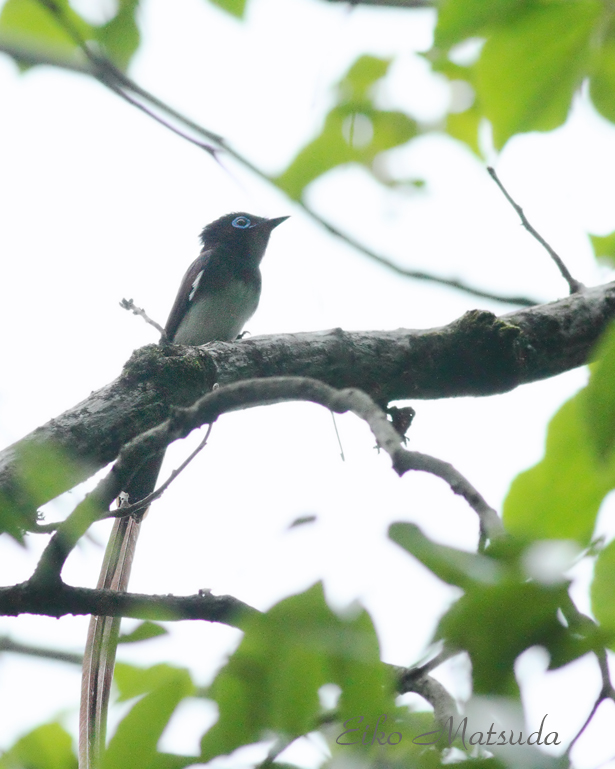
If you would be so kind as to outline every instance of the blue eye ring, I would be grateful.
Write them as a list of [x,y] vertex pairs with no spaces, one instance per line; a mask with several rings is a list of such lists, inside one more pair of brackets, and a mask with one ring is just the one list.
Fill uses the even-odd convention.
[[243,229],[249,228],[251,225],[250,219],[244,216],[237,216],[232,222],[232,226],[236,228]]

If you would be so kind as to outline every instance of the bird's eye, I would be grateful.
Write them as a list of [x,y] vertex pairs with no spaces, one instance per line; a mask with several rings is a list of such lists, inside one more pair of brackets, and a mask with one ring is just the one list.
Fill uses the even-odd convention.
[[235,218],[232,222],[232,226],[236,228],[244,229],[250,227],[251,222],[248,218],[243,216],[240,216]]

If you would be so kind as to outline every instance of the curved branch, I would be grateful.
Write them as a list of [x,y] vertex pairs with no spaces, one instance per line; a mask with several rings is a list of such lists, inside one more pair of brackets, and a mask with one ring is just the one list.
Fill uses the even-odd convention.
[[405,449],[402,444],[403,439],[380,407],[365,393],[356,389],[337,390],[319,381],[303,377],[278,377],[266,379],[253,379],[218,388],[202,397],[191,407],[175,409],[169,419],[139,436],[123,447],[112,469],[60,525],[42,555],[30,582],[44,587],[60,583],[60,574],[68,555],[93,522],[109,515],[109,507],[134,476],[151,458],[160,454],[175,440],[186,437],[189,433],[205,424],[211,425],[221,415],[232,411],[290,401],[306,401],[319,404],[336,413],[352,412],[368,424],[379,447],[390,456],[394,469],[400,477],[412,469],[432,473],[447,482],[455,493],[462,495],[479,516],[481,536],[492,540],[503,535],[504,531],[500,520],[478,492],[452,465],[430,456]]

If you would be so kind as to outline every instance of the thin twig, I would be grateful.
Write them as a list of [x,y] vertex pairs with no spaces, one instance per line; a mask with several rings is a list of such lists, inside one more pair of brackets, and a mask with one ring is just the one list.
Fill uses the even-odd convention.
[[[471,295],[499,302],[529,307],[541,304],[539,300],[518,295],[506,295],[496,294],[473,287],[460,280],[452,278],[446,278],[428,273],[403,267],[390,259],[377,253],[335,226],[322,217],[301,200],[295,201],[311,219],[319,224],[331,234],[339,238],[367,257],[397,274],[409,278],[436,283],[463,291]],[[226,151],[230,153],[228,146]]]
[[[126,93],[124,87],[142,97],[189,127],[198,128],[197,124],[192,124],[144,89],[140,87],[129,78],[108,59],[104,56],[93,53],[87,42],[64,12],[54,0],[37,0],[41,5],[47,9],[82,52],[93,68],[93,76],[100,82],[130,104],[143,112],[169,130],[207,152],[215,158],[215,148],[198,141],[176,128],[152,111]],[[222,137],[212,132],[205,132],[208,139],[218,143],[222,143]]]
[[335,433],[340,451],[340,456],[342,461],[345,462],[345,457],[343,448],[336,421],[334,412],[330,412],[332,419]]
[[83,655],[64,651],[32,646],[14,641],[5,635],[0,638],[0,652],[6,652],[24,655],[33,656],[40,658],[63,662],[70,664],[82,665]]
[[500,189],[508,201],[518,214],[524,227],[547,251],[560,270],[560,272],[569,285],[571,295],[572,294],[585,289],[585,285],[574,279],[561,258],[539,233],[535,229],[529,222],[522,209],[513,199],[507,191],[498,177],[494,167],[487,167],[488,172]]
[[177,469],[173,470],[168,479],[159,488],[136,503],[123,505],[112,511],[107,517],[119,518],[136,513],[150,506],[152,502],[160,498],[170,485],[177,477],[192,461],[205,446],[213,428],[213,424],[209,424],[207,431],[205,436],[199,445]]
[[594,704],[587,718],[580,729],[570,743],[564,755],[569,758],[572,750],[579,739],[581,737],[592,720],[598,708],[604,699],[600,694],[594,703]]
[[566,758],[570,756],[572,750],[594,717],[599,707],[606,699],[610,699],[615,703],[615,690],[610,680],[607,655],[605,649],[600,649],[595,652],[598,663],[601,671],[602,683],[602,687],[587,718],[569,745],[565,753]]
[[121,98],[131,105],[138,109],[168,130],[180,137],[182,139],[205,151],[215,159],[217,160],[217,150],[212,146],[193,138],[186,133],[177,128],[141,103],[127,94],[124,90],[110,83],[105,84]]
[[[564,756],[568,759],[572,750],[589,725],[602,702],[609,699],[615,702],[615,689],[611,681],[606,649],[603,647],[593,650],[601,673],[602,687],[586,720],[568,746]],[[575,629],[582,635],[593,632],[596,627],[595,621],[580,611],[570,596],[566,593],[566,603],[560,607],[570,627]]]
[[460,653],[458,649],[444,647],[437,655],[423,664],[415,667],[406,669],[402,668],[397,669],[399,674],[413,675],[417,676],[426,675],[453,657],[458,655]]
[[166,338],[166,333],[163,327],[147,315],[144,309],[137,307],[134,303],[133,299],[128,300],[126,299],[122,299],[119,304],[124,309],[132,312],[136,315],[142,317],[144,321],[155,328],[160,333],[162,338]]
[[93,75],[106,85],[105,79],[110,79],[121,87],[125,88],[140,96],[156,107],[206,139],[221,146],[225,146],[225,139],[220,135],[198,124],[179,112],[139,85],[120,70],[107,58],[100,55],[93,55],[86,45],[86,54],[93,63],[96,70]]

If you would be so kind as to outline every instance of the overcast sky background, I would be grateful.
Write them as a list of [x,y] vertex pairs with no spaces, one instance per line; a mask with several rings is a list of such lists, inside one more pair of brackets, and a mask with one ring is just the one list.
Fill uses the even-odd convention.
[[[117,305],[129,297],[163,324],[185,269],[198,253],[198,234],[205,223],[232,210],[292,218],[273,233],[264,263],[262,305],[247,326],[252,335],[330,329],[426,328],[444,325],[477,306],[501,314],[514,308],[393,275],[320,230],[290,201],[225,157],[221,166],[84,77],[39,68],[20,76],[8,57],[0,57],[0,266],[0,304],[4,365],[0,388],[0,441],[6,446],[115,378],[134,348],[158,340],[155,331]],[[130,587],[139,592],[188,594],[204,588],[233,595],[262,609],[322,578],[333,607],[359,600],[373,613],[386,661],[405,666],[419,660],[443,609],[457,596],[385,538],[391,521],[414,521],[437,541],[474,550],[478,531],[476,515],[439,480],[414,474],[398,479],[365,426],[352,416],[336,417],[346,460],[342,462],[330,414],[319,407],[294,404],[226,416],[216,424],[208,447],[151,511],[142,531]],[[436,121],[448,104],[449,89],[415,53],[430,47],[433,13],[346,7],[312,0],[251,0],[244,24],[200,0],[174,4],[149,0],[141,15],[144,42],[130,71],[137,82],[215,132],[267,172],[279,172],[318,130],[332,99],[331,87],[361,52],[396,58],[380,98],[382,106],[406,110],[424,122]],[[483,167],[466,149],[443,136],[428,136],[390,154],[388,163],[397,176],[425,178],[424,192],[382,190],[361,168],[338,169],[313,185],[307,199],[318,211],[358,239],[407,266],[455,277],[497,293],[524,293],[548,302],[566,295],[566,286],[544,251],[529,237]],[[604,234],[615,229],[615,128],[597,116],[580,95],[567,125],[554,133],[515,138],[495,162],[502,181],[578,279],[591,286],[610,278],[594,262],[585,232]],[[513,476],[542,457],[546,424],[558,407],[587,380],[579,370],[496,397],[417,402],[410,447],[452,462],[498,510]],[[0,657],[1,703],[0,748],[34,725],[58,715],[75,731],[80,672],[69,667],[6,654]],[[548,711],[548,724],[567,742],[583,723],[601,685],[596,663],[588,658],[548,675],[546,654],[530,649],[518,664],[531,731]],[[207,683],[239,636],[235,630],[201,623],[176,623],[168,638],[120,650],[120,658],[146,664],[166,660],[191,666],[198,683]],[[0,632],[30,643],[82,651],[88,619],[0,619]],[[602,765],[615,754],[612,732],[613,703],[605,703],[573,753],[578,769]],[[190,753],[215,710],[205,702],[187,703],[164,739],[164,747]],[[95,585],[108,526],[101,523],[70,559],[64,574],[70,584]],[[12,584],[29,576],[43,543],[33,540],[25,550],[5,538],[0,543],[0,584]],[[458,697],[469,696],[463,663],[456,659],[438,674]],[[573,570],[579,609],[587,611],[588,565]],[[303,748],[285,756],[309,766],[323,759],[318,747]],[[169,450],[165,476],[186,457],[193,439]],[[615,534],[614,506],[604,505],[598,533]],[[50,516],[65,515],[79,498],[76,493],[50,507]],[[317,514],[317,524],[287,530],[297,515]],[[101,6],[93,0],[76,5],[88,14]]]

